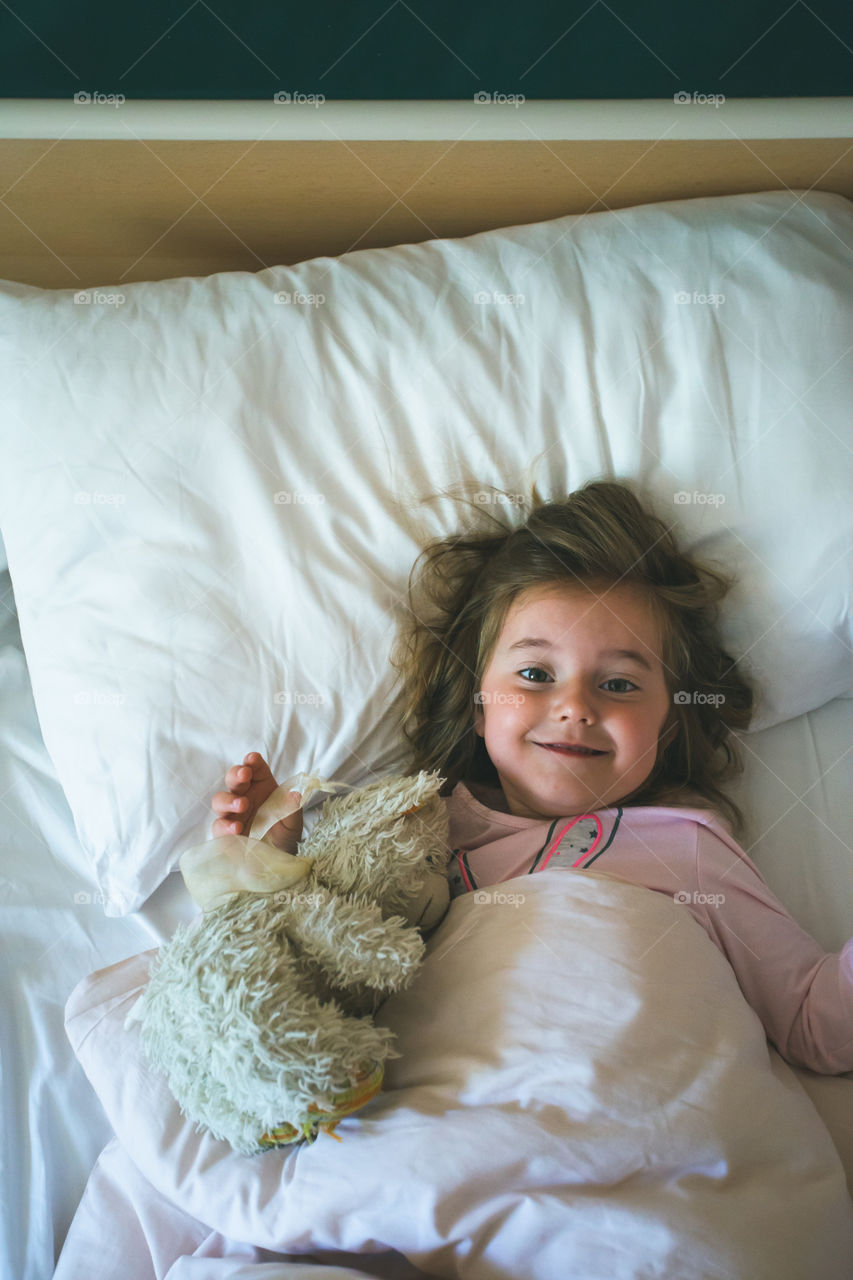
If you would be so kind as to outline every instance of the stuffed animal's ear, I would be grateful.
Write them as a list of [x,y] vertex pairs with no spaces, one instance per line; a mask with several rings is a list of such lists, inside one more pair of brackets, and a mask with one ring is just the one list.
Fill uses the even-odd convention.
[[188,850],[181,856],[179,864],[185,882],[194,901],[205,911],[219,904],[230,894],[245,891],[267,894],[292,887],[307,876],[312,866],[312,859],[291,855],[264,841],[242,836],[232,835],[212,840]]

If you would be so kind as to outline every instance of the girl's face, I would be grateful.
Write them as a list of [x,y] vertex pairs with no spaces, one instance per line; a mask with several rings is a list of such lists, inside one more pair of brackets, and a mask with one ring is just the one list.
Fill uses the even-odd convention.
[[[510,813],[533,818],[573,816],[613,805],[644,783],[656,764],[659,740],[671,706],[662,666],[659,630],[652,606],[639,590],[626,585],[598,589],[558,584],[532,588],[520,594],[511,606],[483,677],[475,711],[475,726],[496,769]],[[586,755],[560,749],[561,743],[594,748],[600,754]]]

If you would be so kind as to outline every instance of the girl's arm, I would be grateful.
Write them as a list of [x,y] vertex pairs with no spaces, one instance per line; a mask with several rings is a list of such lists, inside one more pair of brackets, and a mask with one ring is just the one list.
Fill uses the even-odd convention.
[[700,892],[707,895],[706,916],[709,931],[732,965],[744,995],[760,1017],[769,1038],[787,1061],[827,1075],[853,1071],[853,937],[836,953],[827,953],[792,917],[768,887],[753,862],[730,836],[723,839],[706,827],[698,827],[696,874]]

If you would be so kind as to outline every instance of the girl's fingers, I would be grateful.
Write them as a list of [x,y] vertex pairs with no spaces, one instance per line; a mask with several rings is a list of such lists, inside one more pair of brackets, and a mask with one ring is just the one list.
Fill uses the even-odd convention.
[[221,792],[215,794],[211,802],[211,806],[215,812],[225,815],[234,812],[241,811],[245,812],[248,807],[248,799],[245,797],[237,796],[230,792]]
[[264,757],[258,753],[251,753],[246,758],[242,767],[248,770],[247,776],[256,783],[261,782],[266,783],[273,779],[273,773],[268,763]]
[[222,819],[217,819],[212,825],[212,833],[214,837],[218,837],[230,835],[238,835],[243,833],[243,823],[239,821],[226,821]]
[[[244,833],[252,804],[263,800],[265,790],[274,790],[275,782],[268,765],[260,753],[252,752],[247,755],[243,764],[230,767],[225,776],[225,784],[228,790],[216,793],[211,802],[212,810],[222,816],[213,822],[212,831],[215,836]],[[260,792],[254,791],[260,787]]]
[[239,790],[261,781],[265,781],[272,776],[269,767],[263,757],[255,753],[249,753],[242,765],[236,765],[231,767],[226,774],[225,781],[230,790]]

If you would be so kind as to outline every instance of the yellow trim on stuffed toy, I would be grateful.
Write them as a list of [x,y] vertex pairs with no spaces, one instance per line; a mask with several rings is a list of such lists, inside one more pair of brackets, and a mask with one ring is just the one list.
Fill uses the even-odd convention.
[[264,1133],[258,1141],[263,1150],[289,1145],[304,1138],[310,1143],[315,1140],[320,1129],[341,1142],[341,1137],[332,1131],[340,1121],[361,1108],[380,1092],[384,1075],[384,1063],[370,1065],[365,1063],[364,1073],[358,1077],[350,1088],[331,1095],[331,1105],[323,1107],[314,1102],[308,1106],[306,1115],[298,1127],[286,1122]]

